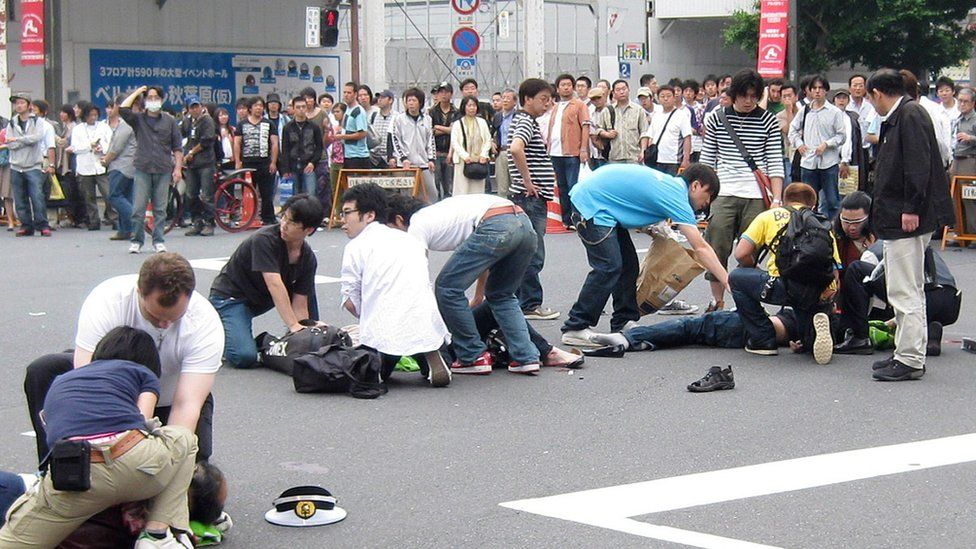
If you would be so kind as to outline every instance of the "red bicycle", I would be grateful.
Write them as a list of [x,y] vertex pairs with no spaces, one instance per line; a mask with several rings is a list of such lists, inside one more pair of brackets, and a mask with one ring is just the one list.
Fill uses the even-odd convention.
[[[247,175],[254,169],[242,169],[225,172],[217,171],[214,176],[215,185],[214,208],[214,222],[227,232],[238,232],[251,228],[259,209],[259,200],[257,190]],[[181,182],[169,186],[164,233],[168,233],[180,224],[183,214],[185,201],[184,197],[185,183]],[[145,231],[151,233],[155,222],[151,202],[147,207],[147,214],[145,220]]]

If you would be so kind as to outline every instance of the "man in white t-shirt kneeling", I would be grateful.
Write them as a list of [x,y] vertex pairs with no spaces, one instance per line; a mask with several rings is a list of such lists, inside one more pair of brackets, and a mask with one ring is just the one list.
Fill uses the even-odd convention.
[[39,462],[48,454],[44,427],[39,415],[49,388],[55,377],[72,369],[87,365],[97,344],[106,333],[117,326],[128,326],[147,331],[156,342],[161,361],[160,392],[155,413],[164,424],[183,426],[196,432],[198,439],[197,461],[208,460],[212,452],[212,428],[213,400],[210,392],[223,355],[224,333],[219,316],[207,299],[195,291],[195,277],[189,262],[177,253],[154,254],[142,264],[139,274],[114,277],[99,284],[86,298],[81,309],[74,351],[43,356],[28,365],[24,386],[31,421],[35,429]]

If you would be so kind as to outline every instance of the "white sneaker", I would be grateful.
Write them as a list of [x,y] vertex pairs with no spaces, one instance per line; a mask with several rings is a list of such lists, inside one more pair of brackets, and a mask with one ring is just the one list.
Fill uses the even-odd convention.
[[154,243],[153,248],[155,253],[162,253],[168,251],[163,243]]
[[128,253],[133,254],[139,254],[142,246],[141,244],[134,242],[129,245]]
[[833,342],[830,330],[830,323],[829,318],[826,314],[821,312],[814,315],[813,320],[813,325],[815,333],[815,339],[813,345],[813,355],[816,363],[822,365],[828,364],[832,358],[833,348]]
[[695,305],[691,305],[684,301],[680,300],[673,300],[672,302],[666,305],[661,309],[657,311],[658,314],[665,315],[688,315],[696,313],[699,309],[699,306]]
[[156,538],[144,531],[140,535],[135,544],[134,549],[193,549],[193,544],[185,533],[180,533],[174,537],[172,530],[167,530],[165,538],[161,539]]
[[561,342],[566,345],[581,347],[597,347],[602,345],[593,338],[597,335],[591,328],[585,328],[585,329],[573,331],[569,331],[562,333]]

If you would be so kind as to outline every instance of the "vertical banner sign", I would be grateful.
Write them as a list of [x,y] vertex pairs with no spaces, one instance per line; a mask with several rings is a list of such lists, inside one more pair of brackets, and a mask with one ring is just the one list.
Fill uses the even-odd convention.
[[784,77],[787,49],[788,15],[789,5],[788,0],[761,0],[759,41],[757,65],[757,70],[761,76],[768,78]]
[[21,65],[25,66],[32,65],[43,65],[45,60],[44,49],[44,0],[21,0]]

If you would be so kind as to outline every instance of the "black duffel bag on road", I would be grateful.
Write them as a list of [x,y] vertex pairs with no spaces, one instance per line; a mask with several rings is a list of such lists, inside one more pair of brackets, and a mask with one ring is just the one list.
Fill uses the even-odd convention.
[[260,361],[265,367],[291,376],[293,372],[294,362],[297,357],[316,351],[330,344],[343,344],[351,347],[351,342],[347,334],[337,327],[312,325],[296,332],[291,332],[280,338],[274,336],[265,331],[256,337]]
[[378,353],[362,348],[353,348],[339,344],[333,344],[295,358],[292,376],[296,393],[336,393],[347,392],[356,398],[374,399],[389,391],[380,378],[381,362]]

